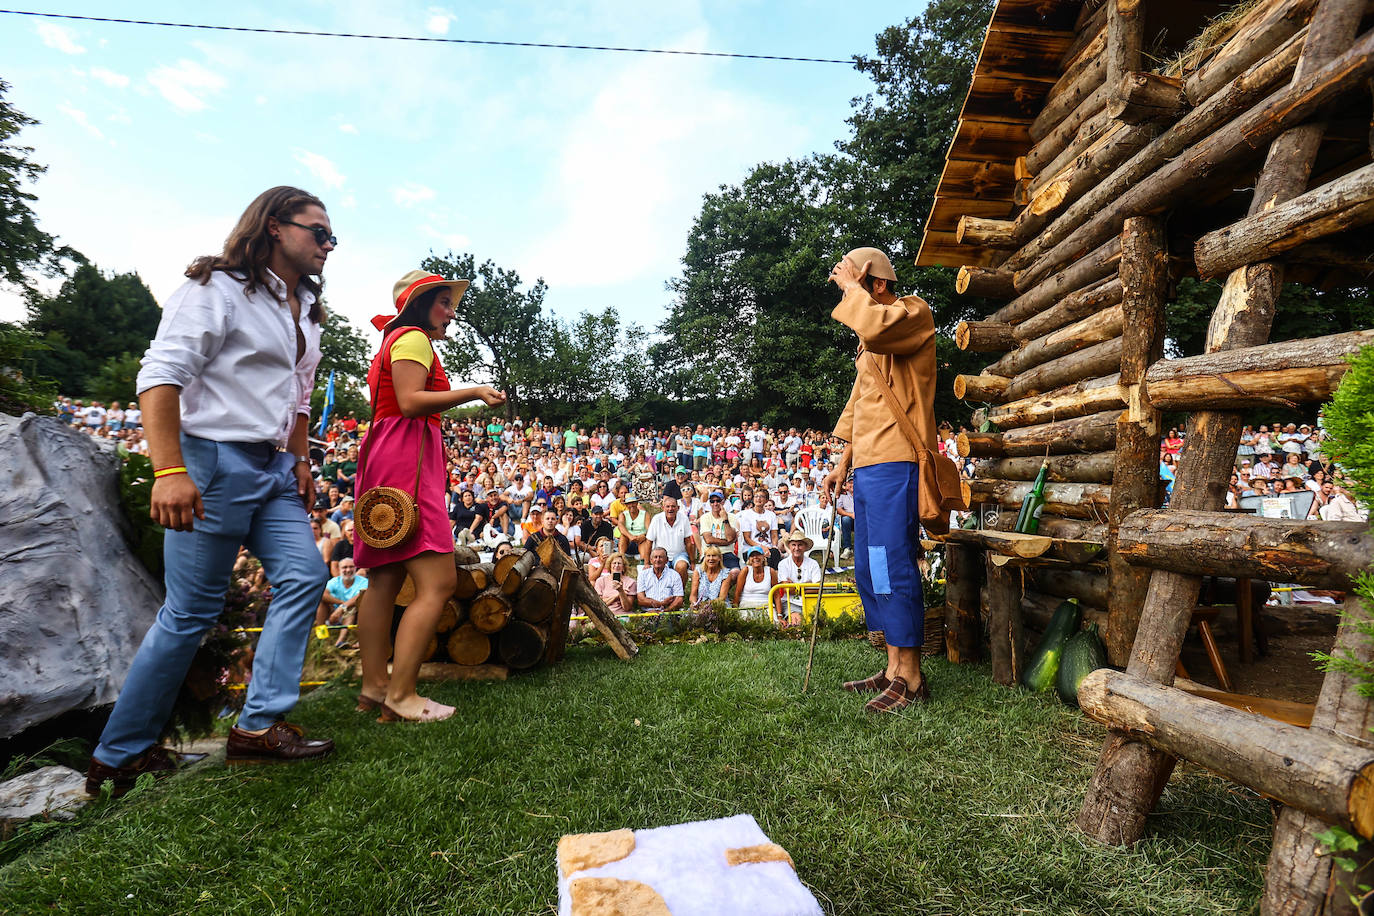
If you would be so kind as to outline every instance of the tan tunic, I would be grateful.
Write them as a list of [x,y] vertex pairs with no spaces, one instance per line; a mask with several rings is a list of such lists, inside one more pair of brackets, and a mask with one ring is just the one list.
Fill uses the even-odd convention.
[[[924,446],[934,452],[938,447],[933,405],[936,381],[936,342],[933,318],[928,305],[916,295],[899,298],[887,293],[877,300],[861,287],[851,290],[831,313],[833,318],[854,330],[860,338],[860,353],[871,352],[900,403],[905,406]],[[889,462],[915,462],[917,458],[871,375],[860,360],[850,397],[835,427],[834,435],[852,444],[852,467],[856,468]]]

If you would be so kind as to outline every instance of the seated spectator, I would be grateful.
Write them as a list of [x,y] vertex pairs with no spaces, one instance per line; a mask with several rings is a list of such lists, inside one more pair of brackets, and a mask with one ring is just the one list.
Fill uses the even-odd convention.
[[571,557],[573,552],[572,546],[558,529],[559,517],[551,510],[543,513],[540,517],[540,528],[526,538],[524,545],[527,550],[534,550],[546,540],[552,539],[566,553]]
[[840,526],[840,560],[852,558],[854,542],[854,527],[855,517],[852,479],[846,479],[841,492],[836,501],[836,513]]
[[1302,463],[1300,452],[1288,451],[1286,454],[1285,462],[1281,470],[1281,476],[1286,479],[1292,478],[1300,481],[1307,476],[1307,467]]
[[670,562],[681,578],[685,579],[690,569],[695,563],[696,546],[687,517],[679,512],[679,501],[666,495],[661,502],[662,512],[651,521],[647,530],[647,537],[652,549],[662,548],[666,550]]
[[692,581],[690,593],[690,602],[693,607],[718,600],[729,601],[732,596],[735,572],[726,568],[722,562],[722,550],[714,545],[709,545],[704,549],[702,563],[692,571]]
[[510,529],[509,509],[502,496],[500,489],[494,487],[485,493],[485,503],[483,507],[483,513],[486,523],[504,532]]
[[449,514],[453,525],[454,543],[459,546],[465,546],[478,539],[486,522],[486,514],[484,508],[477,505],[472,490],[467,489],[460,491],[459,500],[451,509]]
[[606,519],[606,510],[599,506],[593,506],[589,518],[581,522],[580,537],[584,544],[594,547],[599,542],[604,539],[609,541],[614,539],[616,535],[616,526]]
[[629,574],[629,564],[624,554],[614,553],[607,558],[605,569],[593,580],[594,588],[613,614],[622,615],[631,613],[636,606],[637,584],[636,578]]
[[331,576],[340,576],[340,563],[345,559],[352,559],[354,543],[354,522],[351,518],[342,523],[342,536],[333,546],[329,560]]
[[642,507],[638,496],[630,493],[624,497],[625,510],[621,514],[617,522],[620,538],[620,551],[628,556],[639,556],[642,562],[648,563],[650,547],[647,535],[648,514]]
[[757,546],[751,545],[744,548],[745,568],[740,571],[736,578],[733,593],[733,605],[740,608],[767,608],[769,595],[777,580],[777,571],[766,565],[762,549]]
[[[818,563],[807,554],[815,544],[802,531],[793,531],[787,538],[788,555],[782,558],[777,568],[777,582],[821,583],[821,571]],[[795,626],[802,624],[802,595],[798,592],[795,597],[785,598],[779,594],[775,611],[780,622]]]
[[761,487],[753,491],[753,505],[740,513],[738,526],[741,539],[740,547],[742,554],[747,554],[747,547],[758,547],[765,556],[765,562],[774,569],[782,556],[773,546],[778,526],[777,516],[766,508],[768,501],[766,491]]
[[591,557],[587,564],[586,574],[589,581],[594,583],[601,573],[605,571],[609,557],[615,553],[613,539],[603,537],[594,542],[591,552]]
[[1364,522],[1368,520],[1368,509],[1356,505],[1346,488],[1333,484],[1327,484],[1333,488],[1321,513],[1321,519],[1328,521],[1349,521]]
[[[327,622],[334,625],[353,623],[356,618],[358,602],[368,586],[368,580],[359,575],[354,561],[349,557],[341,562],[339,575],[330,579],[326,585],[316,616],[316,626]],[[342,646],[346,640],[347,630],[340,634],[335,646]]]
[[737,555],[738,534],[726,509],[724,492],[717,490],[711,493],[708,499],[709,511],[701,515],[698,521],[700,536],[706,548],[716,547],[721,555],[722,565],[728,570],[735,571],[741,566]]
[[684,593],[682,578],[675,569],[669,568],[667,551],[661,547],[654,547],[650,553],[650,562],[640,570],[637,579],[637,604],[641,609],[668,612],[679,609],[683,605]]

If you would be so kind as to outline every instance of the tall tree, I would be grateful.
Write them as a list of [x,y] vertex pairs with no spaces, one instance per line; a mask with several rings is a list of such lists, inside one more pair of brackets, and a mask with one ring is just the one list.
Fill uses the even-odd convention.
[[51,274],[60,271],[60,259],[70,254],[67,250],[56,246],[53,237],[40,229],[29,204],[38,198],[24,189],[24,185],[34,182],[47,168],[29,159],[33,148],[14,144],[13,139],[25,127],[39,123],[12,106],[3,98],[10,88],[8,83],[0,79],[0,283],[10,283],[31,292],[33,288],[25,274],[26,270],[37,268]]
[[151,292],[136,273],[107,275],[83,258],[55,296],[30,295],[27,327],[48,345],[36,355],[38,373],[55,379],[64,394],[87,394],[90,383],[109,360],[141,356],[155,332],[160,319],[160,309]]
[[321,360],[317,369],[315,387],[311,399],[312,415],[318,420],[324,403],[328,379],[331,371],[336,372],[334,417],[352,413],[360,419],[370,418],[370,399],[366,387],[366,378],[372,354],[362,334],[343,314],[326,310],[326,317],[321,330]]
[[420,264],[423,270],[449,277],[470,278],[473,282],[456,308],[456,318],[448,340],[442,346],[444,367],[450,376],[487,380],[509,395],[505,410],[508,420],[519,411],[527,384],[539,371],[539,362],[546,352],[549,334],[542,308],[547,287],[541,277],[525,291],[518,272],[501,268],[489,259],[477,266],[474,255],[467,253],[456,255],[450,252],[446,257],[431,255]]

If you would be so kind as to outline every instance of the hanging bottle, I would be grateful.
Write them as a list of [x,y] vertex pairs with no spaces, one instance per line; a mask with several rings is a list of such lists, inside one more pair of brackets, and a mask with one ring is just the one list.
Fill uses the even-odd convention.
[[1047,458],[1042,464],[1031,490],[1023,500],[1014,529],[1017,533],[1033,534],[1037,533],[1041,515],[1045,503],[1044,490],[1047,475],[1048,463]]

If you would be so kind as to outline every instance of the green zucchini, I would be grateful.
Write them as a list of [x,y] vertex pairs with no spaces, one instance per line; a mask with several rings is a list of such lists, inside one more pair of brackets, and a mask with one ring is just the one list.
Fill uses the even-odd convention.
[[1039,645],[1023,672],[1022,681],[1024,686],[1036,692],[1047,691],[1054,687],[1064,645],[1073,633],[1078,631],[1081,621],[1081,609],[1077,599],[1071,598],[1060,604],[1054,613]]
[[1098,634],[1098,626],[1094,623],[1068,639],[1063,650],[1056,682],[1056,689],[1061,699],[1067,704],[1076,706],[1079,686],[1084,678],[1093,671],[1109,665],[1105,646]]

